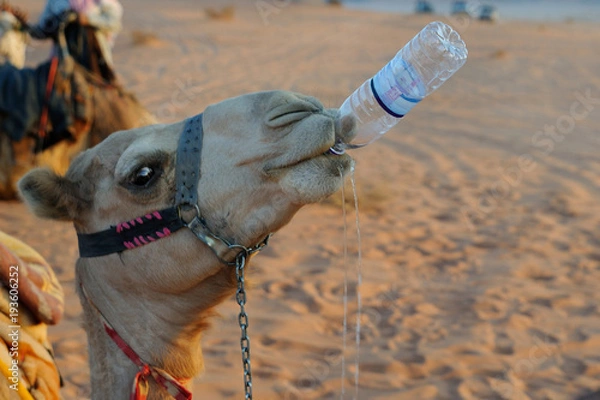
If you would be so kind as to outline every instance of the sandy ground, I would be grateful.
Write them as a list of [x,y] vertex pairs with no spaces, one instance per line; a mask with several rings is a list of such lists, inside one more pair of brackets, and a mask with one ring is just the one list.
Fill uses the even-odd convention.
[[[600,388],[600,205],[600,58],[597,51],[600,35],[598,24],[502,22],[491,24],[441,18],[458,26],[470,52],[467,65],[377,143],[355,153],[362,249],[362,325],[358,399],[578,399]],[[289,89],[317,96],[328,106],[337,107],[351,91],[385,64],[429,19],[421,17],[367,13],[322,5],[286,2],[237,2],[234,20],[209,20],[202,9],[209,2],[133,0],[125,2],[125,27],[116,44],[114,56],[122,80],[161,121],[175,121],[202,111],[207,105],[242,93],[270,89]],[[345,224],[339,194],[330,201],[303,209],[291,224],[276,235],[267,249],[253,261],[249,296],[255,399],[329,399],[354,397],[357,240],[352,204],[348,205]],[[63,394],[66,400],[90,397],[85,334],[80,327],[80,305],[73,286],[76,245],[73,229],[67,224],[35,220],[19,202],[0,203],[0,229],[24,239],[48,258],[62,282],[67,296],[65,319],[49,331],[65,383]],[[233,299],[219,308],[222,313],[204,339],[206,373],[194,381],[195,394],[202,399],[242,398],[242,380],[236,309]],[[349,321],[346,350],[342,349],[344,272],[349,275]],[[47,48],[36,44],[28,55],[32,63],[45,57]],[[26,9],[40,9],[41,1],[23,0]],[[268,6],[261,17],[256,5]],[[347,372],[342,386],[342,364]],[[349,253],[344,256],[344,235]]]

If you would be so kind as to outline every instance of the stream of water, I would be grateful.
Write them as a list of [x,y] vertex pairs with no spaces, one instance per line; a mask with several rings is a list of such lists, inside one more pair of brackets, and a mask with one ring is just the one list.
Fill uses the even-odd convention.
[[[360,227],[358,200],[354,170],[353,168],[350,177],[354,202],[356,237],[358,252],[355,266],[356,284],[356,312],[355,329],[354,392],[354,399],[358,399],[359,388],[360,358],[360,345],[361,317],[362,305],[360,291],[362,280],[362,257]],[[343,321],[342,342],[343,348],[341,364],[341,399],[344,399],[346,392],[346,361],[348,318],[348,292],[349,274],[348,237],[348,224],[346,206],[346,195],[344,187],[342,185],[341,196],[342,196],[343,230],[343,253],[344,275],[343,298]]]

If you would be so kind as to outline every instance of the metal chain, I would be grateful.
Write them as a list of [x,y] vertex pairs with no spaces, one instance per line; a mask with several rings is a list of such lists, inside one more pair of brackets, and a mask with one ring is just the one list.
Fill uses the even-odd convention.
[[247,334],[248,323],[248,316],[245,311],[246,297],[244,276],[247,253],[246,251],[242,251],[237,256],[235,261],[236,269],[237,286],[236,299],[240,307],[240,312],[238,318],[239,325],[241,330],[241,338],[240,342],[244,375],[244,380],[245,400],[252,400],[252,381],[250,355],[250,340]]

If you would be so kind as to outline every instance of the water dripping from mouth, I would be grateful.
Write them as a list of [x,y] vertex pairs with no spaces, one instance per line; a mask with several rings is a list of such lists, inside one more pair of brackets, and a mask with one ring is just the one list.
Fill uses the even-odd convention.
[[360,289],[362,282],[362,250],[359,215],[358,200],[354,170],[354,165],[351,171],[351,180],[354,199],[355,217],[357,240],[357,251],[356,274],[357,284],[356,288],[357,306],[356,320],[355,339],[356,352],[355,355],[355,399],[358,399],[359,383],[360,350],[361,315],[362,309],[362,302]]
[[[345,359],[347,344],[347,333],[348,311],[348,235],[345,188],[343,183],[341,191],[342,201],[343,227],[343,256],[344,274],[343,297],[343,319],[342,342],[343,349],[341,363],[341,400],[344,400],[345,391],[346,369],[346,359]],[[340,177],[343,181],[343,171],[340,170]]]
[[[358,399],[359,385],[360,344],[361,319],[362,303],[360,293],[360,288],[362,281],[362,255],[357,192],[353,165],[350,175],[354,200],[355,218],[358,252],[355,272],[357,281],[356,286],[357,305],[355,335],[355,361],[354,384],[354,399]],[[343,400],[346,392],[345,384],[346,378],[346,361],[348,318],[348,284],[349,280],[348,261],[348,225],[346,207],[346,195],[344,185],[342,185],[341,196],[342,194],[343,232],[343,253],[344,275],[343,298],[343,330],[342,336],[343,348],[341,364],[341,399]],[[343,180],[343,174],[340,170],[340,175]]]

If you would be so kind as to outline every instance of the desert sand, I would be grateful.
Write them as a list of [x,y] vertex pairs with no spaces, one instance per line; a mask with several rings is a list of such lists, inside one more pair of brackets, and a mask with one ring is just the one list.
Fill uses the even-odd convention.
[[[456,25],[469,48],[469,61],[451,80],[420,104],[382,139],[363,149],[354,151],[359,208],[362,276],[362,319],[358,399],[527,399],[544,400],[581,399],[600,388],[600,85],[600,25],[568,21],[559,23],[500,22],[493,24],[455,19],[353,11],[316,2],[236,2],[233,19],[208,19],[203,8],[223,2],[130,0],[125,2],[124,28],[115,45],[114,58],[121,80],[163,122],[175,121],[199,113],[209,104],[247,92],[274,89],[292,90],[316,96],[327,106],[337,107],[353,89],[376,72],[430,20],[437,19]],[[350,183],[346,190],[346,220],[340,195],[302,210],[289,225],[273,237],[269,247],[252,260],[248,304],[256,399],[355,399],[355,366],[354,323],[357,311],[357,269],[359,251]],[[45,256],[54,267],[66,293],[66,312],[62,323],[49,329],[65,384],[63,395],[66,400],[90,398],[86,337],[80,325],[81,309],[74,288],[74,264],[78,253],[71,225],[34,219],[20,202],[0,203],[0,229],[21,238]],[[221,314],[204,338],[206,372],[194,381],[194,391],[198,399],[238,399],[243,397],[237,309],[233,298],[219,308]],[[347,347],[343,348],[344,274],[349,280]],[[32,44],[28,59],[31,65],[47,56],[47,45]],[[21,0],[34,18],[42,7],[42,1]],[[257,5],[272,5],[261,15]],[[347,372],[342,385],[342,364]]]

